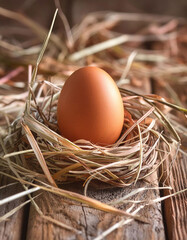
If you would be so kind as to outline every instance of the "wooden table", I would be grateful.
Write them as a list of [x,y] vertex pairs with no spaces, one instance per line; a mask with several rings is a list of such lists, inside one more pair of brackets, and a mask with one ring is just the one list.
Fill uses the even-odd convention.
[[[0,239],[4,240],[7,239],[11,240],[24,239],[62,239],[66,240],[73,239],[93,239],[113,225],[123,219],[123,217],[107,213],[94,209],[89,208],[80,204],[55,195],[50,193],[44,192],[36,200],[36,202],[45,215],[51,217],[77,229],[81,232],[77,233],[67,230],[49,222],[42,218],[37,212],[32,204],[28,204],[12,216],[6,221],[0,223]],[[159,203],[146,207],[140,212],[141,216],[145,216],[150,223],[146,224],[134,221],[114,231],[107,236],[106,239],[161,239],[185,239],[186,233],[186,194],[182,194],[164,202],[163,206]],[[88,189],[89,196],[105,202],[118,199],[131,191],[136,187],[132,186],[127,188],[93,189],[95,188]],[[181,177],[185,177],[186,169],[183,158],[177,159],[183,168],[179,168],[177,163],[172,171],[175,178],[173,185],[176,192],[187,183]],[[0,214],[1,216],[8,212],[25,201],[26,197],[22,198],[0,207]],[[18,184],[2,189],[0,193],[1,198],[21,191],[22,187]],[[141,193],[141,199],[153,199],[158,197],[160,193],[155,190]],[[82,193],[81,188],[82,190],[81,184],[72,185],[66,186],[66,189],[80,193]],[[147,183],[138,182],[137,187],[145,186]],[[0,183],[4,185],[7,181],[3,178]],[[127,205],[124,204],[119,208],[126,209]]]
[[[44,192],[36,198],[36,202],[44,214],[62,222],[80,231],[78,232],[69,231],[43,219],[36,211],[33,205],[29,203],[17,212],[6,221],[0,223],[0,239],[5,240],[14,240],[25,239],[29,240],[52,239],[71,240],[75,239],[82,240],[90,240],[95,238],[110,227],[123,219],[123,217],[114,215],[100,211],[52,194]],[[187,239],[187,195],[184,193],[167,200],[162,205],[158,203],[148,206],[141,210],[141,215],[146,217],[150,224],[145,224],[134,220],[110,233],[105,239],[110,240],[122,240],[120,239],[132,240],[145,239],[143,240],[157,239],[162,240],[166,239],[173,240],[180,240]],[[105,189],[89,188],[88,195],[103,202],[114,200],[128,193],[137,187],[146,186],[146,182],[138,182],[136,186],[132,186],[127,188],[111,188]],[[186,173],[187,173],[186,157],[179,154],[174,164],[171,175],[173,191],[178,191],[187,187]],[[8,187],[0,189],[0,199],[23,190],[19,184],[15,184]],[[2,206],[0,206],[0,217],[25,201],[27,197],[22,198]],[[138,196],[142,199],[153,199],[166,194],[171,193],[171,191],[159,191],[154,190],[152,191],[143,192]],[[63,187],[74,192],[82,193],[82,185],[77,183],[72,185],[66,185]],[[153,84],[148,81],[136,91],[145,92],[151,92]],[[11,181],[3,176],[0,180],[0,186],[7,184]],[[158,179],[156,172],[151,177],[154,184],[158,185]],[[159,84],[156,81],[156,87],[153,89],[157,92],[160,88]],[[124,204],[119,208],[126,209],[130,206]],[[127,88],[133,88],[129,86]]]

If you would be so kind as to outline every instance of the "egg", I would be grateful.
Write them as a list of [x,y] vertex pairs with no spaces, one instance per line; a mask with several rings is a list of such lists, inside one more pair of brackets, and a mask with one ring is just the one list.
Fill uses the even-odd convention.
[[59,130],[62,136],[72,141],[82,139],[90,141],[91,143],[103,146],[114,144],[119,137],[122,130],[124,119],[124,109],[122,99],[118,88],[116,84],[109,74],[97,67],[88,66],[79,69],[72,74],[66,81],[61,91],[58,102],[57,111],[57,119]]

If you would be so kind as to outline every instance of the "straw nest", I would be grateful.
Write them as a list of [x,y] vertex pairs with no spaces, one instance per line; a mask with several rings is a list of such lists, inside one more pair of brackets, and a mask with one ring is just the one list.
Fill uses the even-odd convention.
[[[60,89],[55,86],[44,83],[38,87],[36,83],[37,94],[33,91],[34,103],[30,109],[30,114],[26,111],[24,115],[17,125],[19,133],[18,147],[24,151],[24,159],[20,164],[26,165],[35,172],[42,174],[42,169],[49,181],[63,182],[70,183],[68,182],[83,181],[86,187],[90,181],[95,179],[109,184],[123,187],[134,183],[139,179],[143,179],[157,169],[160,164],[166,159],[170,151],[170,145],[161,133],[157,129],[156,118],[153,114],[158,114],[154,107],[147,101],[143,97],[131,94],[124,89],[120,89],[123,99],[125,112],[124,125],[121,136],[115,144],[105,147],[101,147],[84,140],[72,142],[59,135],[56,121],[57,103]],[[160,145],[160,141],[165,142],[165,149]],[[55,95],[50,95],[52,91]]]

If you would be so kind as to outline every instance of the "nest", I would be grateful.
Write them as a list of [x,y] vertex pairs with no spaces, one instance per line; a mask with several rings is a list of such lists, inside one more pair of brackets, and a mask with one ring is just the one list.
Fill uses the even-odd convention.
[[[64,138],[58,134],[56,119],[57,105],[58,97],[60,89],[51,84],[43,83],[39,89],[35,86],[38,92],[37,98],[35,92],[32,92],[35,104],[31,106],[30,113],[26,111],[21,121],[22,129],[23,134],[19,137],[21,141],[18,146],[24,151],[25,157],[23,164],[27,164],[29,168],[38,173],[42,174],[41,167],[50,182],[53,178],[56,182],[71,183],[69,182],[83,181],[86,187],[91,180],[97,180],[120,187],[124,187],[136,182],[139,179],[145,178],[158,168],[158,167],[167,157],[170,151],[170,145],[161,133],[157,130],[155,112],[155,107],[145,101],[143,97],[135,95],[129,96],[128,91],[124,89],[120,89],[124,104],[125,113],[124,126],[120,137],[116,143],[110,146],[103,147],[95,145],[85,140],[80,140],[72,142]],[[164,140],[165,148],[161,147],[160,142]],[[55,95],[50,95],[52,91]],[[25,151],[29,148],[29,152]]]

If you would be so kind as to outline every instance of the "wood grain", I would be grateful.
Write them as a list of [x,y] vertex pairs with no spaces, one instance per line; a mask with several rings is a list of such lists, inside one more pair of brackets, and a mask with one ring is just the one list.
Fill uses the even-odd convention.
[[[46,221],[39,216],[33,206],[31,207],[30,212],[27,236],[27,240],[36,239],[44,239],[48,236],[49,239],[58,239],[71,240],[75,239],[82,240],[89,240],[93,239],[113,225],[123,219],[122,217],[99,211],[82,205],[49,193],[43,193],[36,201],[40,208],[41,208],[45,215],[50,216],[80,231],[80,235],[71,231],[66,230]],[[135,239],[133,240],[143,239],[147,240],[154,239],[165,239],[165,236],[160,204],[155,204],[157,205],[147,207],[141,211],[141,215],[146,217],[151,224],[144,224],[139,222],[133,221],[109,234],[106,238],[107,240],[120,239]],[[95,198],[103,202],[115,200],[123,196],[136,188],[132,186],[127,188],[97,189],[91,188],[88,192],[90,197]],[[159,191],[149,191],[138,196],[142,199],[152,199],[159,196]],[[75,184],[65,188],[77,192],[82,193],[82,189],[81,185]],[[146,186],[144,182],[139,182],[136,187]],[[123,205],[120,209],[126,209],[130,205]]]
[[[187,239],[187,193],[185,192],[184,192],[163,202],[163,210],[166,227],[167,236],[169,240],[176,240]],[[172,188],[172,191],[166,190],[162,192],[163,196],[165,196],[181,190],[187,188],[187,172],[186,157],[181,153],[179,153],[174,163],[171,172],[169,169],[169,163],[171,163],[171,158],[170,161],[166,162],[165,167],[166,170],[167,168],[167,173],[170,172],[169,177],[170,178],[165,181],[166,184],[170,184]]]
[[[0,239],[3,240],[16,240],[25,239],[26,230],[27,224],[27,210],[28,206],[22,208],[8,219],[7,221],[4,221],[0,223]],[[17,193],[23,190],[22,186],[18,184],[14,184],[5,188],[0,189],[0,199],[3,199],[7,197]],[[18,206],[25,201],[26,197],[21,198],[13,201],[4,205],[0,206],[0,217],[10,211],[14,208]],[[2,186],[10,183],[10,180],[4,177],[3,177],[1,178],[0,179],[0,186]]]

